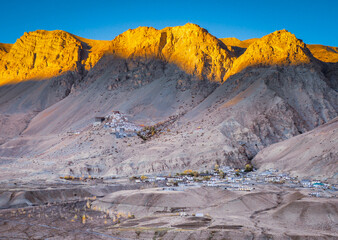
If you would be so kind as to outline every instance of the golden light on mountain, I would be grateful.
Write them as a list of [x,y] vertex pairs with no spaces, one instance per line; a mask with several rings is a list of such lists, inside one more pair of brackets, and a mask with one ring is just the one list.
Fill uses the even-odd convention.
[[[111,54],[123,59],[134,58],[142,59],[155,58],[176,65],[187,73],[210,81],[223,82],[230,76],[242,71],[244,68],[257,65],[306,64],[311,62],[311,55],[306,45],[292,34],[285,30],[274,32],[260,39],[252,39],[241,41],[235,38],[218,39],[197,25],[189,23],[183,26],[165,28],[160,30],[150,27],[142,27],[124,32],[111,41],[92,40],[79,37],[60,30],[52,31],[39,30],[34,32],[25,33],[15,44],[0,44],[0,85],[28,80],[41,80],[61,75],[69,71],[88,71],[106,54]],[[338,62],[338,54],[335,48],[318,45],[308,45],[315,57],[324,62]],[[242,50],[234,48],[239,46]]]
[[175,64],[188,73],[195,75],[201,78],[206,78],[213,81],[222,81],[223,77],[230,67],[235,57],[233,53],[216,38],[210,34],[204,29],[194,24],[188,24],[178,27],[169,27],[161,30],[157,30],[153,28],[145,27],[140,27],[133,30],[129,30],[115,38],[112,42],[112,46],[111,51],[115,54],[124,58],[147,58],[152,57],[161,59],[171,63]]
[[295,37],[295,35],[285,30],[281,30],[270,34],[260,39],[255,41],[249,45],[244,54],[239,57],[234,63],[230,71],[227,73],[226,78],[239,72],[248,67],[259,66],[286,65],[294,65],[307,64],[311,62],[311,54],[304,43],[300,40]]
[[[0,56],[1,60],[0,65],[0,85],[19,82],[23,80],[34,80],[45,79],[60,75],[68,71],[79,71],[83,68],[88,70],[95,65],[109,47],[109,41],[99,41],[83,39],[63,31],[58,30],[54,31],[50,31],[38,30],[38,31],[26,33],[11,46],[7,45],[0,46]],[[2,48],[6,51],[1,51]]]

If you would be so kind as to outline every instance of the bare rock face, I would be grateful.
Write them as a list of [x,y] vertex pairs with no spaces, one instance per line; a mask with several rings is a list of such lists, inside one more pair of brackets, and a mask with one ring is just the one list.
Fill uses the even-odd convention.
[[253,43],[246,49],[245,53],[238,58],[234,63],[230,71],[227,73],[226,78],[239,72],[246,68],[251,67],[265,66],[282,65],[294,65],[307,64],[311,63],[313,59],[312,55],[303,42],[295,37],[295,35],[285,30],[281,30],[270,34],[258,40]]
[[76,69],[81,57],[81,43],[67,32],[61,31],[52,31],[52,32],[40,30],[34,32],[26,33],[14,44],[8,54],[4,55],[0,64],[0,72],[1,84],[5,84],[9,82],[35,78],[47,78],[58,75],[64,72]]
[[8,44],[0,43],[0,61],[2,57],[2,56],[9,52],[12,46],[12,44]]
[[194,24],[185,24],[187,25],[176,27],[169,27],[161,30],[157,30],[153,28],[145,27],[140,27],[133,30],[129,30],[115,38],[112,42],[112,46],[111,51],[118,56],[125,58],[150,58],[148,57],[158,58],[177,65],[186,72],[200,77],[214,81],[222,82],[225,74],[231,66],[235,56],[222,42],[210,34],[204,29]]

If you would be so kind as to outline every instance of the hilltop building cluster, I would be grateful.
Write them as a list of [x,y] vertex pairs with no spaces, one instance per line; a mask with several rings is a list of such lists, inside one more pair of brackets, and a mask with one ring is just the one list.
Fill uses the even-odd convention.
[[129,121],[126,115],[123,114],[118,111],[114,111],[110,114],[104,117],[96,117],[93,125],[96,126],[103,124],[103,128],[111,129],[111,134],[115,135],[117,139],[118,138],[131,137],[136,136],[138,132],[142,130],[143,126],[137,125]]

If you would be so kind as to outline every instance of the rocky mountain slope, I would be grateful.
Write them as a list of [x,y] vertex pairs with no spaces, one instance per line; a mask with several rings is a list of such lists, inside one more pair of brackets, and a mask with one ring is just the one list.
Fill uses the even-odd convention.
[[336,167],[338,156],[337,142],[338,140],[338,118],[336,118],[331,121],[313,130],[303,134],[272,145],[260,151],[254,159],[253,162],[256,166],[267,169],[270,168],[279,168],[284,169],[287,171],[293,172],[300,177],[324,179],[334,175],[335,180],[337,177]]
[[[105,176],[159,172],[170,172],[190,168],[202,170],[209,168],[216,163],[240,167],[251,161],[260,151],[268,146],[307,132],[337,117],[338,108],[337,79],[337,63],[325,63],[316,58],[303,42],[285,30],[277,31],[262,38],[248,43],[248,47],[228,46],[197,25],[188,24],[181,27],[166,28],[161,30],[143,27],[127,31],[111,41],[97,41],[85,39],[60,31],[49,32],[39,31],[24,35],[1,57],[1,83],[26,80],[17,84],[1,86],[0,91],[0,121],[2,125],[0,133],[1,138],[0,155],[6,166],[2,176],[37,178],[67,174],[79,175],[88,173]],[[144,141],[137,137],[117,139],[106,128],[92,126],[94,117],[109,115],[114,109],[124,113],[135,124],[151,125],[171,119],[176,119],[164,132]],[[44,81],[25,81],[31,78],[40,78]],[[12,71],[19,66],[21,71]],[[321,172],[326,169],[318,165]],[[14,176],[11,169],[16,169]]]

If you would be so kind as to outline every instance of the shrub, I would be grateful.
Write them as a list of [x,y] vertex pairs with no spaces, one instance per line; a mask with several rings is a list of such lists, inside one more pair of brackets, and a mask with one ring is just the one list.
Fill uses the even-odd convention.
[[129,179],[130,181],[134,181],[135,180],[139,178],[135,176],[131,176]]
[[203,180],[208,181],[209,181],[211,177],[209,176],[205,176],[204,175]]
[[243,171],[248,172],[254,171],[253,170],[253,166],[250,164],[246,164],[245,166],[245,170]]
[[196,177],[200,176],[198,175],[200,174],[196,171],[194,171],[190,169],[186,170],[185,170],[180,174],[183,175],[188,175]]
[[148,179],[148,177],[143,175],[139,178],[142,180],[142,181],[146,179]]

